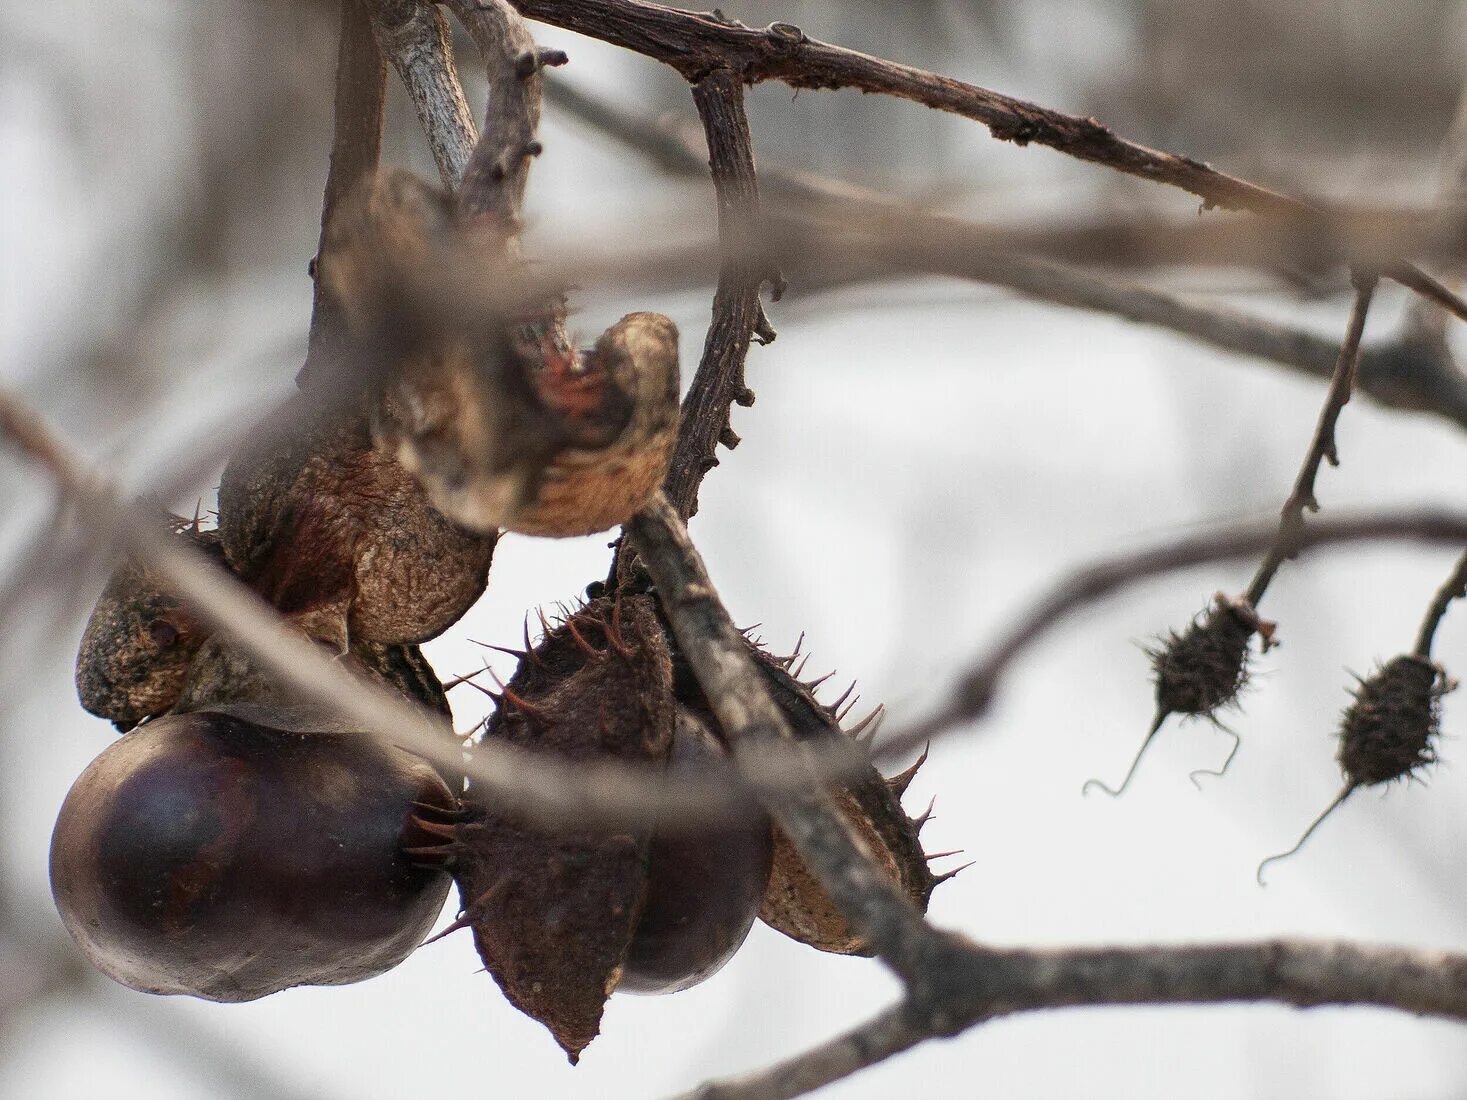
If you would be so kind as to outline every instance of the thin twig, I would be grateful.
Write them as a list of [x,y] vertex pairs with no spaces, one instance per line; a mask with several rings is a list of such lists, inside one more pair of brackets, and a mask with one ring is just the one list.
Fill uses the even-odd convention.
[[[1283,218],[1306,233],[1325,208],[1223,173],[1198,160],[1149,148],[1120,137],[1094,119],[1066,114],[958,80],[814,40],[789,23],[776,22],[763,29],[749,28],[718,13],[700,13],[632,0],[514,0],[525,15],[633,50],[673,66],[694,84],[715,69],[728,68],[748,85],[774,79],[798,89],[851,88],[905,99],[981,122],[1000,140],[1044,145],[1070,156],[1197,195],[1207,205]],[[1397,259],[1371,263],[1382,273],[1432,298],[1467,321],[1467,303],[1412,265]]]
[[909,1020],[905,1004],[898,1004],[864,1024],[799,1055],[741,1077],[706,1083],[670,1100],[791,1100],[859,1072],[932,1037],[913,1026]]
[[1319,506],[1314,489],[1320,465],[1326,460],[1335,467],[1339,464],[1336,427],[1341,412],[1350,399],[1356,374],[1365,322],[1376,284],[1373,274],[1355,278],[1356,289],[1345,339],[1341,347],[1333,376],[1308,449],[1291,492],[1282,509],[1277,539],[1260,565],[1244,597],[1250,606],[1257,608],[1273,577],[1282,563],[1293,555],[1292,548],[1303,525],[1305,512],[1318,512]]
[[531,160],[542,150],[536,136],[540,112],[541,68],[565,63],[566,56],[558,51],[539,51],[522,19],[505,0],[449,0],[450,7],[473,39],[484,60],[487,82],[487,106],[482,135],[464,172],[459,192],[459,209],[468,216],[496,229],[506,241],[513,241],[520,232],[521,211]]
[[[324,191],[318,257],[325,244],[327,228],[341,200],[361,178],[375,170],[379,162],[385,110],[385,65],[373,34],[370,16],[363,0],[342,0],[340,36],[335,91],[333,142]],[[327,294],[313,264],[314,294],[306,360],[296,378],[303,387],[335,372],[328,366],[341,354],[344,331],[339,305]]]
[[437,5],[421,0],[370,0],[373,10],[373,27],[379,47],[392,63],[413,102],[445,189],[454,190],[462,179],[477,140],[473,119],[457,74],[447,22]]
[[684,519],[696,513],[698,489],[704,475],[717,464],[716,445],[737,446],[730,422],[731,404],[750,405],[754,396],[745,383],[744,366],[751,340],[757,331],[765,342],[773,338],[759,304],[759,289],[767,273],[756,259],[758,189],[742,84],[733,72],[718,68],[693,85],[692,93],[704,128],[717,203],[722,262],[702,358],[682,408],[680,433],[665,486],[666,494]]
[[1467,598],[1467,551],[1461,556],[1452,573],[1438,590],[1424,618],[1418,633],[1414,654],[1422,659],[1430,660],[1435,633],[1450,604],[1457,599]]
[[[1202,305],[1147,287],[1117,282],[1068,264],[1028,257],[992,243],[1000,235],[991,227],[955,217],[932,214],[873,190],[811,174],[766,167],[759,172],[767,220],[776,220],[783,208],[819,219],[815,229],[803,224],[793,237],[771,226],[769,245],[786,244],[779,258],[788,272],[814,267],[809,250],[815,244],[814,258],[826,271],[844,259],[840,282],[919,271],[958,277],[1011,290],[1037,301],[1098,312],[1166,329],[1228,351],[1277,363],[1307,376],[1330,379],[1338,358],[1339,344],[1316,334],[1228,309]],[[1467,376],[1458,370],[1445,343],[1423,344],[1409,332],[1398,339],[1363,349],[1358,372],[1361,390],[1378,403],[1393,408],[1432,412],[1467,429]],[[546,99],[673,174],[702,177],[707,167],[679,126],[652,120],[559,79],[546,82]],[[854,239],[850,248],[843,247],[842,235]]]

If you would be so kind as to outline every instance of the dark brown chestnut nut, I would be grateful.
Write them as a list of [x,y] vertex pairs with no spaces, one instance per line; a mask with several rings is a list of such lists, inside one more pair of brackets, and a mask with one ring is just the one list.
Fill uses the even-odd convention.
[[51,875],[54,900],[71,935],[94,964],[115,980],[142,991],[237,1003],[303,984],[346,984],[377,975],[398,964],[419,944],[439,913],[451,879],[440,868],[420,865],[406,850],[433,842],[411,818],[423,805],[452,814],[456,802],[430,766],[359,733],[289,733],[241,717],[242,711],[166,715],[111,744],[81,775],[65,800],[52,838]]
[[[716,973],[739,950],[759,912],[770,874],[773,855],[772,825],[765,814],[752,812],[747,820],[728,828],[698,831],[658,831],[653,834],[648,855],[647,882],[641,913],[627,955],[618,991],[645,994],[671,993],[690,988]],[[666,773],[674,779],[704,770],[725,754],[719,742],[698,719],[683,711],[679,714]]]

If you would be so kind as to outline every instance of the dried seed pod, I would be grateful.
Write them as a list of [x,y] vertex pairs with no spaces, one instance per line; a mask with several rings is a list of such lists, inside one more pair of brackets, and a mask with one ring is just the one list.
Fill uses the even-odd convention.
[[[1088,780],[1082,789],[1087,793],[1093,787],[1117,797],[1127,789],[1152,741],[1168,717],[1175,714],[1215,718],[1216,711],[1234,703],[1247,681],[1251,638],[1259,633],[1265,649],[1272,644],[1276,624],[1261,619],[1248,603],[1217,594],[1214,604],[1181,633],[1173,632],[1156,648],[1148,650],[1155,678],[1156,716],[1122,783],[1114,789],[1096,779]],[[1228,758],[1229,764],[1239,742],[1234,734],[1234,747]]]
[[[80,643],[74,674],[81,705],[90,713],[110,720],[124,732],[146,719],[164,713],[175,705],[188,669],[209,634],[165,584],[162,578],[141,564],[127,560],[114,572],[91,614]],[[219,534],[180,520],[173,525],[178,537],[224,563]]]
[[632,313],[606,331],[588,351],[573,349],[564,331],[561,302],[506,302],[504,292],[522,263],[498,247],[479,248],[478,226],[456,224],[445,195],[406,173],[391,170],[369,177],[343,204],[328,231],[319,264],[324,287],[341,305],[358,359],[375,363],[369,373],[381,391],[373,412],[373,432],[380,446],[417,477],[440,512],[469,529],[562,537],[603,531],[630,518],[662,484],[670,461],[678,414],[677,330],[669,319],[652,313]]
[[1359,682],[1352,702],[1343,713],[1337,757],[1346,783],[1331,804],[1310,825],[1292,849],[1261,861],[1256,874],[1262,886],[1264,870],[1269,864],[1298,852],[1322,822],[1359,787],[1380,785],[1407,778],[1436,761],[1435,742],[1439,732],[1441,698],[1457,686],[1439,665],[1414,654],[1394,657],[1371,676]]
[[[592,831],[542,832],[501,814],[476,799],[471,785],[465,798],[466,816],[442,847],[460,887],[464,925],[472,928],[479,955],[512,1004],[545,1025],[574,1062],[598,1031],[605,1000],[619,982],[644,901],[650,829],[613,834]],[[556,627],[522,661],[503,693],[485,735],[581,761],[608,756],[629,761],[658,762],[668,758],[673,724],[670,658],[649,597],[627,596],[617,605],[606,599],[595,601]]]
[[310,398],[296,398],[299,424],[287,434],[254,438],[231,459],[220,486],[220,531],[227,560],[242,578],[287,615],[334,609],[343,611],[347,637],[354,641],[407,644],[425,641],[444,631],[474,603],[485,588],[496,535],[469,533],[446,519],[429,502],[419,485],[395,460],[374,448],[363,417],[346,411],[313,412]]
[[[937,877],[930,870],[917,833],[927,818],[910,819],[902,808],[901,797],[925,759],[925,754],[910,769],[887,780],[868,764],[865,775],[834,792],[836,806],[860,837],[868,852],[917,907],[924,911],[936,884],[955,873]],[[852,930],[784,833],[775,828],[772,870],[759,918],[782,933],[822,951],[857,955],[870,953],[868,947]],[[822,705],[810,687],[787,670],[792,661],[776,659],[750,643],[771,694],[799,739],[839,744],[851,737],[842,728],[835,708]],[[679,702],[717,730],[716,722],[689,670],[680,667],[677,682]],[[879,717],[879,709],[851,733],[857,734]]]
[[431,926],[447,893],[450,878],[434,867],[419,865],[405,850],[426,842],[412,812],[421,805],[450,813],[455,801],[438,776],[424,763],[362,734],[290,733],[259,722],[269,711],[259,707],[248,714],[215,712],[164,716],[112,743],[75,782],[63,806],[51,842],[51,878],[54,898],[68,930],[91,961],[114,980],[146,992],[192,995],[218,1001],[246,1001],[301,984],[347,984],[382,973],[407,957]]

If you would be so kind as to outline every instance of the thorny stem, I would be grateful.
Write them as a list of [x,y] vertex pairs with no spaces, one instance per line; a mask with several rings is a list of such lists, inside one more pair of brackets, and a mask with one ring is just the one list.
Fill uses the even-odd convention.
[[449,5],[474,41],[484,60],[488,87],[486,115],[482,133],[464,172],[458,196],[461,213],[495,227],[507,242],[519,236],[521,212],[531,161],[542,151],[536,136],[540,113],[542,67],[566,62],[564,53],[539,50],[521,18],[505,0],[448,0]]
[[1358,365],[1360,348],[1366,318],[1377,280],[1372,273],[1354,278],[1355,293],[1344,342],[1341,347],[1333,376],[1307,452],[1290,494],[1283,507],[1276,540],[1260,565],[1244,597],[1251,607],[1257,608],[1280,564],[1296,555],[1294,548],[1303,529],[1305,511],[1317,512],[1319,507],[1315,492],[1315,484],[1320,466],[1326,460],[1335,467],[1339,462],[1336,434],[1336,426],[1341,412],[1350,399]]
[[[814,40],[793,24],[777,22],[758,30],[712,13],[694,12],[635,0],[515,0],[516,7],[530,18],[567,28],[662,61],[695,83],[715,69],[728,69],[747,85],[775,79],[795,88],[850,88],[902,98],[983,123],[995,138],[1023,145],[1033,143],[1134,176],[1191,192],[1209,205],[1277,217],[1307,237],[1327,212],[1322,206],[1294,198],[1216,170],[1193,158],[1152,149],[1118,136],[1095,119],[1069,115],[955,79]],[[1418,268],[1398,259],[1371,260],[1370,266],[1467,320],[1467,303]],[[1321,259],[1352,262],[1351,256],[1325,255]],[[1319,241],[1323,253],[1331,252],[1326,241]]]
[[1430,662],[1435,632],[1450,605],[1454,600],[1467,597],[1467,551],[1461,556],[1452,573],[1438,590],[1424,618],[1418,633],[1413,655]]
[[692,90],[708,143],[709,164],[717,198],[721,267],[702,358],[682,408],[679,437],[665,485],[666,494],[684,519],[696,514],[698,488],[704,475],[717,464],[716,445],[736,446],[738,441],[729,421],[732,404],[750,405],[754,398],[744,381],[744,365],[752,338],[757,332],[764,343],[774,338],[759,303],[759,289],[767,274],[751,246],[758,236],[759,199],[757,179],[741,81],[734,72],[718,68],[694,85]]
[[[708,160],[697,172],[710,171],[716,196],[721,264],[702,356],[680,411],[679,434],[662,491],[684,520],[697,512],[700,482],[718,463],[717,446],[734,447],[740,442],[730,423],[732,405],[751,406],[755,397],[745,380],[745,362],[753,337],[766,344],[776,337],[761,307],[759,292],[769,272],[758,250],[760,208],[759,189],[742,85],[733,73],[719,68],[694,85],[691,91],[703,125]],[[634,557],[621,540],[614,555],[608,580],[614,587],[630,578]]]

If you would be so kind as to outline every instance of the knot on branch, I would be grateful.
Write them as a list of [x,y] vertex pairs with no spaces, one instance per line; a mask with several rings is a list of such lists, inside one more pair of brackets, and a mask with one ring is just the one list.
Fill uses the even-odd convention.
[[949,1037],[960,1033],[979,1019],[993,1015],[997,1010],[998,999],[993,990],[1002,987],[1002,958],[999,953],[980,946],[964,938],[923,926],[923,931],[907,957],[901,961],[900,972],[908,990],[903,1013],[909,1025],[921,1033],[935,1037]]
[[807,42],[808,38],[801,28],[791,23],[778,21],[770,24],[766,29],[765,33],[777,47],[787,49]]
[[547,67],[558,67],[567,64],[569,60],[568,55],[562,50],[547,48],[538,48],[534,50],[526,50],[517,57],[515,64],[515,76],[522,81],[528,79]]
[[517,170],[520,164],[544,153],[543,145],[537,140],[530,140],[521,146],[517,151],[507,154],[494,162],[488,170],[488,176],[491,181],[497,183],[504,181],[513,172]]
[[1042,126],[1036,121],[1018,116],[996,120],[989,124],[990,133],[996,140],[1010,141],[1021,147],[1025,146],[1041,136],[1044,131]]

